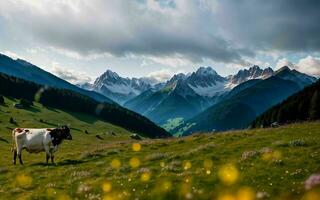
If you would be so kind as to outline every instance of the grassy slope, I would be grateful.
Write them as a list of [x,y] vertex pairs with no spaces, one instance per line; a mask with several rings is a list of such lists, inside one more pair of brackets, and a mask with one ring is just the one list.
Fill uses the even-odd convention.
[[[128,138],[128,132],[122,129],[86,116],[82,116],[44,109],[39,104],[35,107],[41,112],[18,110],[11,108],[12,102],[6,99],[8,107],[0,106],[0,137],[7,140],[11,143],[10,130],[6,127],[15,127],[8,123],[10,115],[14,117],[21,127],[42,127],[47,125],[39,122],[39,117],[54,123],[68,122],[75,128],[72,132],[74,141],[65,141],[56,155],[57,165],[44,166],[45,154],[30,154],[24,151],[23,154],[25,166],[15,166],[11,164],[12,156],[10,149],[11,145],[0,140],[0,199],[54,199],[67,196],[80,199],[99,199],[105,197],[132,199],[136,197],[140,199],[184,199],[191,196],[195,199],[215,199],[224,194],[234,194],[244,186],[250,187],[255,193],[264,191],[267,195],[266,199],[298,199],[305,194],[302,182],[310,175],[320,171],[320,122],[291,125],[275,129],[263,129],[238,131],[219,134],[196,135],[183,138],[148,140],[141,141],[141,151],[136,152],[131,149],[133,141]],[[224,185],[218,177],[218,172],[224,164],[231,164],[239,171],[239,177],[233,185]],[[243,152],[250,151],[258,151],[265,147],[271,148],[273,154],[257,154],[240,162]],[[106,140],[99,140],[94,136],[98,133],[112,131],[117,132],[117,136],[103,136]],[[129,160],[134,157],[138,158],[142,164],[137,168],[130,167]],[[287,144],[294,140],[305,140],[306,146],[292,146]],[[121,161],[121,169],[113,169],[109,164],[116,159]],[[205,170],[203,163],[207,159],[212,160],[214,166]],[[102,187],[103,183],[110,183],[112,187],[111,191],[104,193]],[[145,182],[141,181],[141,175],[148,176],[148,170],[152,173],[149,181]],[[279,161],[261,159],[271,155]],[[89,134],[77,130],[87,129]],[[206,174],[206,170],[211,170],[211,174]],[[109,184],[105,184],[106,191]],[[191,167],[185,170],[184,166]]]

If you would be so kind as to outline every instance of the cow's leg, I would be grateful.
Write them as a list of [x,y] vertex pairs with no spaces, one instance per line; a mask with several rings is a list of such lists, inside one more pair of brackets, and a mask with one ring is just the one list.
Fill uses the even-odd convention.
[[50,154],[46,153],[46,163],[47,165],[50,157]]
[[54,156],[55,148],[50,148],[50,150],[51,162],[54,163]]
[[22,156],[21,151],[20,154],[18,154],[20,164],[23,165]]
[[15,149],[13,149],[13,163],[15,166],[16,162],[17,154],[17,150]]
[[55,155],[51,154],[51,162],[54,163],[54,156]]
[[21,147],[17,147],[17,156],[18,154],[20,164],[23,165],[22,156],[21,152],[22,154],[22,148]]
[[43,147],[45,148],[46,156],[46,164],[48,164],[50,156],[51,156],[50,148],[47,146]]

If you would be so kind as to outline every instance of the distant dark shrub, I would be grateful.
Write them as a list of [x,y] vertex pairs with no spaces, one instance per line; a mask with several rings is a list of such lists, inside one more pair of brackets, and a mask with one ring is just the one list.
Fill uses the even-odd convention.
[[27,108],[33,106],[33,105],[32,101],[30,101],[26,99],[20,99],[20,102],[19,102],[23,107]]
[[10,117],[9,122],[12,124],[16,124],[16,121],[12,118],[14,117]]
[[178,140],[177,144],[178,142],[178,144],[185,143],[185,141],[181,139],[182,140]]
[[4,98],[1,94],[0,97],[0,104],[4,104]]
[[104,140],[100,135],[96,135],[96,138],[100,140]]

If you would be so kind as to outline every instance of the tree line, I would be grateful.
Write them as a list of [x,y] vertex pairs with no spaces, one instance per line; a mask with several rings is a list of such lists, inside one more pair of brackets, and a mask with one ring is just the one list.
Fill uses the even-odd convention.
[[22,98],[31,101],[36,101],[45,106],[55,108],[76,112],[84,113],[97,116],[103,120],[141,134],[145,136],[153,138],[170,136],[170,134],[163,129],[159,127],[145,117],[138,114],[115,104],[104,103],[100,103],[91,98],[69,90],[43,86],[35,83],[11,76],[1,73],[0,74],[0,94],[2,95],[20,99]]
[[294,122],[310,120],[316,120],[320,119],[320,79],[317,82],[305,88],[299,92],[291,96],[281,103],[275,106],[268,110],[253,121],[251,125],[253,128],[260,127],[268,127],[275,123],[278,124],[290,123]]

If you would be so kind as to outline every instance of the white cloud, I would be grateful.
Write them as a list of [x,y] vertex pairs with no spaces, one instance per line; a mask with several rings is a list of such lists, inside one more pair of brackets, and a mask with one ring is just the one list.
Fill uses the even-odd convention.
[[175,73],[172,71],[168,69],[160,69],[162,70],[152,72],[147,75],[147,77],[153,78],[160,82],[162,82],[166,81],[172,77]]
[[0,53],[10,57],[13,59],[19,59],[17,58],[22,59],[27,60],[22,56],[21,56],[14,52],[10,51],[3,51],[5,52],[0,52]]
[[143,56],[163,57],[170,63],[175,62],[179,63],[184,62],[178,59],[172,60],[165,58],[173,55],[183,55],[184,59],[188,59],[192,61],[200,61],[206,58],[226,63],[231,62],[242,61],[242,55],[253,55],[252,51],[237,48],[222,37],[219,33],[211,7],[215,5],[206,0],[187,1],[183,0],[149,0],[145,1],[135,0],[92,0],[88,1],[84,0],[44,0],[40,1],[20,0],[0,1],[0,15],[4,20],[5,30],[11,31],[15,37],[26,38],[44,45],[73,52],[65,55],[77,58],[84,56],[108,53],[114,56],[127,56],[131,54]]
[[191,61],[187,58],[181,55],[176,55],[174,56],[163,56],[159,57],[153,56],[144,56],[144,59],[142,64],[141,65],[143,66],[152,65],[153,63],[160,64],[167,67],[176,68],[180,67],[191,66],[195,64],[195,62]]
[[81,54],[75,51],[72,51],[67,49],[52,47],[53,46],[49,47],[50,50],[61,55],[68,56],[66,57],[72,58],[78,60],[86,60],[84,61],[94,60],[100,58],[107,57],[111,57],[112,55],[108,53],[103,53],[97,54],[99,53],[94,53],[86,55]]
[[302,72],[319,77],[320,77],[320,58],[318,57],[317,57],[308,56],[304,58],[299,60],[299,62],[297,64],[297,69]]
[[286,58],[283,58],[279,59],[275,67],[275,70],[277,70],[284,66],[287,66],[291,68],[295,68],[295,64],[291,62]]
[[250,58],[246,58],[242,63],[233,63],[224,65],[227,67],[227,68],[239,70],[245,68],[249,68],[253,66],[253,65],[257,65],[262,68],[269,67],[270,67],[270,63],[269,62],[265,62],[255,59]]
[[66,69],[66,67],[62,67],[59,63],[55,62],[52,62],[52,66],[50,70],[50,72],[59,77],[65,80],[74,84],[81,84],[86,82],[90,82],[94,79],[84,73],[76,71],[77,70]]
[[31,54],[46,53],[47,53],[47,49],[46,49],[39,47],[34,47],[26,49],[26,52]]
[[297,63],[293,63],[288,60],[287,58],[283,58],[279,60],[278,61],[276,65],[276,69],[278,69],[284,66],[287,66],[293,69],[295,69],[299,71],[313,76],[320,77],[320,58],[318,57],[314,57],[309,55],[309,56],[300,59]]

